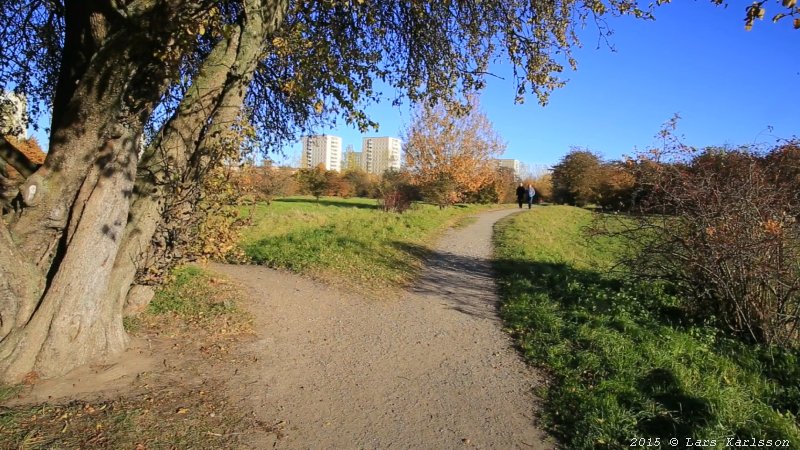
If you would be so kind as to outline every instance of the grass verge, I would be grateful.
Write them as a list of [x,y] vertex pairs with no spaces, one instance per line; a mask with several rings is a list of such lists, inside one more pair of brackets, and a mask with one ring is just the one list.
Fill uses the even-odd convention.
[[171,271],[168,282],[158,289],[153,299],[144,313],[134,317],[125,319],[126,330],[133,333],[155,332],[176,337],[201,331],[211,338],[239,335],[251,331],[252,317],[238,306],[242,295],[239,289],[224,278],[215,276],[206,270],[196,266],[188,265],[177,267]]
[[[243,410],[229,404],[215,376],[234,371],[236,366],[227,359],[227,351],[239,336],[250,331],[251,317],[237,306],[241,292],[229,282],[195,266],[186,266],[173,269],[169,282],[160,288],[146,311],[138,316],[125,319],[126,330],[135,335],[168,337],[168,343],[158,357],[177,365],[175,369],[140,374],[129,390],[109,398],[5,407],[0,406],[0,449],[47,449],[70,448],[93,449],[204,449],[241,448],[243,432],[279,433],[271,426],[260,422]],[[16,396],[25,386],[0,389],[0,401]],[[190,387],[179,380],[190,373],[207,375]],[[220,368],[220,374],[209,374],[213,369],[201,369],[214,361]],[[188,369],[181,359],[198,362]]]
[[526,358],[549,373],[550,384],[540,393],[545,401],[544,418],[568,449],[613,449],[648,446],[652,448],[697,448],[697,439],[706,440],[706,448],[737,448],[736,438],[752,444],[752,448],[767,448],[766,440],[772,440],[772,448],[800,448],[800,427],[797,420],[800,406],[800,370],[796,353],[756,346],[729,339],[712,325],[692,322],[683,313],[683,300],[671,294],[667,286],[628,281],[605,270],[612,266],[618,243],[611,240],[587,242],[580,230],[591,222],[591,212],[564,206],[549,206],[501,221],[496,230],[496,264],[503,301],[502,315]]
[[413,277],[428,251],[428,245],[448,226],[457,224],[468,216],[491,207],[486,205],[459,205],[443,209],[430,205],[417,203],[408,211],[402,214],[385,212],[380,209],[375,200],[324,198],[319,201],[304,196],[274,200],[270,205],[258,204],[252,212],[253,226],[245,231],[241,245],[248,257],[255,263],[320,276],[329,280],[379,289],[402,285]]

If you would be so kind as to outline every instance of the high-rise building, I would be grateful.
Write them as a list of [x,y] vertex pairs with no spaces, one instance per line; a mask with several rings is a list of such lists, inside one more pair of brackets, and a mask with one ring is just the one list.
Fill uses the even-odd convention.
[[303,146],[300,164],[300,168],[311,168],[322,164],[326,170],[341,171],[342,155],[342,141],[341,137],[330,135],[315,135],[301,137],[302,147]]
[[401,143],[400,139],[392,137],[368,137],[362,139],[361,166],[367,173],[382,174],[387,170],[400,170],[400,163]]
[[28,121],[26,96],[22,95],[18,95],[9,91],[2,91],[0,94],[0,135],[10,135],[22,139],[27,139],[27,129]]
[[513,159],[496,159],[495,161],[498,167],[508,168],[513,170],[514,176],[519,177],[521,174],[521,164],[519,160]]

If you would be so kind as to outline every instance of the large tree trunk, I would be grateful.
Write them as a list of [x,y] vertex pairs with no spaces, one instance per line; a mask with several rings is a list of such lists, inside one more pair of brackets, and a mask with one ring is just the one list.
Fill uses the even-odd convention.
[[68,2],[67,36],[62,81],[55,103],[50,151],[44,165],[26,181],[21,190],[27,208],[7,226],[0,224],[0,380],[14,383],[33,370],[41,377],[58,376],[81,364],[97,361],[124,349],[127,341],[121,317],[124,298],[163,213],[165,200],[176,187],[166,173],[178,169],[186,183],[193,178],[199,155],[214,148],[220,127],[237,115],[260,53],[262,40],[281,23],[286,6],[286,0],[244,0],[244,13],[237,29],[215,47],[174,116],[139,162],[138,153],[143,125],[164,89],[163,82],[136,73],[147,67],[154,53],[140,50],[158,48],[170,37],[131,30],[113,12],[87,9],[82,2]]

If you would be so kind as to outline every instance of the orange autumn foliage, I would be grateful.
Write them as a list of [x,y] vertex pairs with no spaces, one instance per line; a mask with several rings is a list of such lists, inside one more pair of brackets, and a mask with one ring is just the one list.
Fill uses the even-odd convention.
[[477,191],[493,182],[496,170],[493,160],[503,153],[505,146],[486,115],[480,109],[479,103],[476,97],[468,97],[470,107],[466,113],[453,112],[441,103],[433,105],[426,103],[419,105],[412,117],[412,122],[405,134],[405,151],[406,167],[412,175],[415,184],[423,188],[433,186],[435,190],[444,190],[448,192],[437,192],[437,197],[449,203],[462,200],[465,193]]

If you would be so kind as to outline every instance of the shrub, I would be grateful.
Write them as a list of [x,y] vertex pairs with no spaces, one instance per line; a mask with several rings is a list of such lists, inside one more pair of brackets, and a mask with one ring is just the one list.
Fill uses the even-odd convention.
[[300,169],[296,174],[301,193],[312,195],[318,199],[328,190],[328,177],[326,176],[326,172],[323,166],[320,165],[313,168]]
[[378,181],[376,176],[368,173],[360,169],[353,169],[344,171],[343,178],[349,182],[352,187],[352,194],[358,197],[372,197],[377,195],[378,185]]
[[325,191],[326,195],[347,198],[351,197],[353,193],[353,187],[351,183],[337,172],[332,170],[325,171],[325,180],[326,187]]
[[296,194],[299,188],[292,168],[268,166],[261,169],[257,174],[254,187],[255,195],[257,200],[264,201],[269,204],[275,197],[282,196],[287,196]]
[[378,197],[382,207],[386,211],[403,212],[409,209],[413,201],[419,199],[419,190],[412,184],[410,175],[406,172],[386,171],[383,176],[378,188]]
[[555,202],[581,206],[596,202],[598,189],[602,174],[602,167],[600,157],[587,150],[573,148],[558,164],[553,167],[552,176],[553,196]]
[[548,202],[553,200],[553,187],[552,174],[547,173],[536,176],[529,181],[534,187],[536,191],[537,202],[542,201]]
[[597,190],[597,203],[605,210],[619,211],[631,209],[636,183],[636,179],[634,174],[629,165],[623,162],[614,162],[606,164],[601,167],[602,175]]
[[[776,148],[763,157],[751,148],[731,149],[712,148],[701,151],[678,145],[653,154],[659,159],[639,166],[647,168],[647,173],[638,176],[646,194],[638,199],[635,210],[639,213],[631,223],[612,232],[626,238],[635,252],[625,259],[632,272],[638,275],[669,280],[692,301],[687,306],[695,315],[720,322],[734,333],[763,343],[789,346],[798,344],[800,320],[800,210],[797,200],[797,179],[788,175],[783,163],[787,150],[783,147]],[[670,163],[659,162],[666,157]]]
[[424,183],[420,183],[420,191],[423,199],[442,208],[455,204],[460,200],[461,196],[458,190],[458,185],[450,174],[444,173],[439,173],[436,177]]
[[488,204],[493,203],[499,203],[501,200],[501,194],[504,198],[506,195],[506,191],[505,187],[502,187],[495,184],[488,184],[475,191],[467,193],[464,197],[464,201],[467,203]]
[[409,197],[403,192],[399,190],[386,192],[381,200],[381,204],[384,211],[389,211],[401,213],[409,209],[412,203]]

